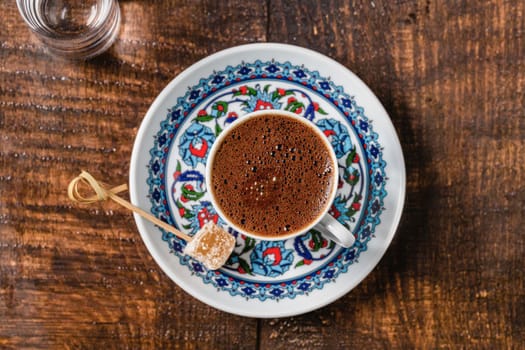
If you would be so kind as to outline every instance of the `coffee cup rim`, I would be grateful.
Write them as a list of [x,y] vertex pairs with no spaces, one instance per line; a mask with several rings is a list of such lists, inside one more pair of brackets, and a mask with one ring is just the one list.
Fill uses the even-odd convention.
[[[302,116],[300,116],[292,112],[275,109],[267,109],[265,110],[254,111],[241,116],[221,132],[211,147],[206,161],[205,174],[205,178],[206,188],[209,194],[212,205],[222,219],[232,228],[236,231],[242,234],[256,239],[268,241],[279,241],[289,239],[306,233],[318,224],[328,213],[337,194],[337,183],[339,179],[338,159],[330,142],[324,133],[310,120]],[[303,229],[286,235],[274,236],[267,236],[261,235],[245,230],[229,220],[218,204],[212,188],[211,179],[211,165],[213,162],[219,146],[231,130],[253,118],[270,113],[282,115],[299,121],[310,127],[314,132],[318,134],[325,144],[329,152],[334,164],[334,171],[333,177],[335,178],[326,207],[319,216]]]

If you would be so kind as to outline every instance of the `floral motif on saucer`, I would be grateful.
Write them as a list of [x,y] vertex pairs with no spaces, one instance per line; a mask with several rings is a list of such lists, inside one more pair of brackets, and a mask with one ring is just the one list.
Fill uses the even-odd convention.
[[[237,244],[234,252],[224,267],[216,271],[209,271],[200,263],[182,254],[185,243],[169,233],[164,231],[162,238],[170,250],[195,277],[233,296],[259,300],[291,298],[308,293],[336,280],[339,275],[345,273],[350,265],[357,262],[361,253],[367,249],[367,243],[374,237],[375,227],[379,224],[386,193],[386,164],[382,157],[383,149],[363,108],[340,86],[336,86],[329,78],[320,76],[318,72],[286,62],[257,61],[227,67],[201,80],[197,85],[189,87],[185,95],[179,97],[168,111],[156,134],[148,166],[148,181],[151,211],[161,219],[192,235],[196,233],[206,222],[212,221],[225,228],[237,238]],[[337,196],[330,210],[331,215],[352,231],[357,241],[349,248],[339,247],[314,230],[293,239],[274,242],[256,240],[242,235],[229,228],[216,212],[209,200],[204,181],[206,160],[210,149],[217,136],[235,120],[252,111],[266,109],[280,109],[290,111],[314,122],[328,138],[336,153],[340,172]]]

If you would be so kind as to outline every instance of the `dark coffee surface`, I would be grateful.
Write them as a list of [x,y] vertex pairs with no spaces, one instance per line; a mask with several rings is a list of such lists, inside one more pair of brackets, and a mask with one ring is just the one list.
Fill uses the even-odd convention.
[[312,130],[313,126],[308,126],[293,118],[269,113],[255,117],[231,129],[218,150],[212,168],[212,184],[216,199],[227,218],[246,231],[265,236],[280,236],[299,231],[318,218],[329,203],[327,203],[333,184],[333,177],[334,166],[325,142]]

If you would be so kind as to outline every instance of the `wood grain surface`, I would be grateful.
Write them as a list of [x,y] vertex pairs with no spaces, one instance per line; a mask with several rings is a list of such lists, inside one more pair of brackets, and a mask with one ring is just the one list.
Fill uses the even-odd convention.
[[[198,349],[342,349],[359,348],[382,349],[525,349],[525,165],[525,3],[521,1],[285,1],[281,0],[181,1],[120,1],[123,21],[117,41],[106,54],[86,62],[69,62],[50,56],[22,22],[14,1],[0,2],[0,166],[0,348],[13,349],[107,348]],[[247,42],[285,42],[314,49],[339,61],[363,79],[379,97],[389,113],[402,141],[407,168],[407,200],[402,221],[393,243],[378,266],[358,287],[337,301],[317,311],[290,318],[261,320],[235,316],[216,310],[191,297],[171,281],[154,262],[140,238],[130,212],[108,203],[89,207],[73,205],[66,197],[67,184],[82,169],[88,169],[113,185],[127,182],[132,144],[138,128],[150,104],[167,83],[194,62],[219,50]]]

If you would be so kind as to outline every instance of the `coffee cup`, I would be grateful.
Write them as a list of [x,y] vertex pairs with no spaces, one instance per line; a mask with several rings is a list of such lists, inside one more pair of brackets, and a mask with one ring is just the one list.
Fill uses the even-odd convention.
[[273,241],[293,238],[314,229],[341,246],[350,247],[355,241],[352,233],[328,213],[336,195],[339,176],[337,158],[329,141],[317,126],[307,119],[290,112],[278,110],[265,110],[249,113],[235,121],[218,136],[210,151],[206,166],[206,184],[214,207],[223,220],[234,229],[242,234],[256,239]]

